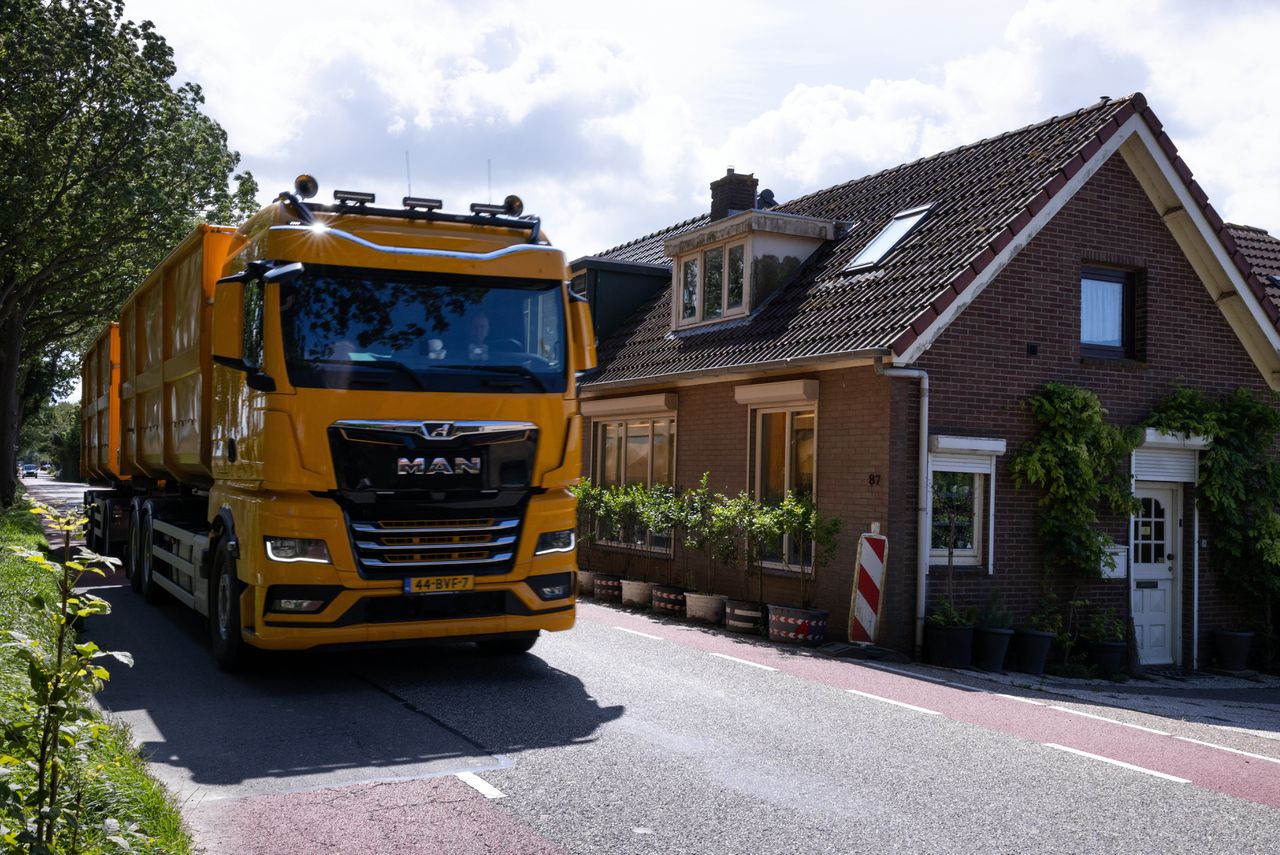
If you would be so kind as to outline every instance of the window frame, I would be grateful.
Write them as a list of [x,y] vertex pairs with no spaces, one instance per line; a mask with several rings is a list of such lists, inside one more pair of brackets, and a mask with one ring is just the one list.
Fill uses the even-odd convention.
[[[626,470],[626,447],[632,425],[648,422],[648,446],[646,479],[644,483],[648,486],[654,485],[655,457],[653,451],[656,422],[666,422],[668,426],[668,486],[674,487],[677,455],[678,420],[674,412],[648,414],[632,414],[613,416],[600,416],[592,418],[592,475],[595,482],[603,487],[620,486],[640,482],[628,480]],[[629,542],[598,537],[596,542],[611,547],[649,551],[670,555],[673,550],[673,538],[669,533],[665,535],[666,545],[654,542],[665,537],[645,529],[643,542]],[[604,474],[606,470],[604,435],[609,427],[621,428],[614,463],[618,477],[616,482],[607,483]]]
[[929,441],[927,513],[930,542],[928,565],[932,568],[945,567],[947,562],[946,548],[934,549],[932,545],[932,532],[934,524],[934,474],[940,472],[967,473],[981,476],[980,495],[975,500],[974,549],[970,555],[955,554],[955,566],[984,570],[989,575],[993,575],[995,570],[997,461],[1006,451],[1006,442],[1001,439],[933,435]]
[[984,505],[988,491],[986,484],[989,479],[986,473],[980,472],[961,471],[943,466],[930,468],[930,538],[929,561],[930,566],[945,566],[948,561],[948,549],[944,547],[940,548],[932,546],[932,534],[935,523],[934,507],[936,497],[934,476],[940,474],[959,474],[970,475],[974,480],[974,508],[972,525],[973,535],[973,548],[954,549],[952,559],[956,566],[978,567],[983,565],[984,549],[986,538],[983,526],[990,514]]
[[[814,400],[801,404],[764,404],[750,407],[748,416],[749,434],[748,452],[751,489],[750,494],[755,501],[762,502],[762,463],[761,444],[763,419],[765,415],[782,413],[786,415],[784,482],[784,492],[794,492],[793,453],[795,415],[811,415],[813,419],[813,489],[811,499],[817,502],[817,493],[819,462],[818,402]],[[765,568],[799,575],[802,568],[787,561],[791,551],[788,535],[784,534],[782,544],[782,561],[766,559],[760,563]]]
[[[1086,265],[1081,268],[1077,293],[1080,305],[1078,316],[1079,324],[1079,341],[1082,356],[1103,359],[1130,359],[1136,356],[1136,271],[1128,269]],[[1086,281],[1117,284],[1121,287],[1121,298],[1120,345],[1108,345],[1084,341],[1084,286]]]
[[[674,323],[676,328],[683,328],[718,322],[748,314],[750,307],[750,255],[749,251],[750,239],[736,238],[712,243],[678,257],[674,266],[673,283],[676,298],[673,307]],[[708,266],[706,255],[717,252],[721,254],[720,269],[720,315],[707,317],[705,302]],[[737,306],[729,306],[730,282],[730,260],[733,249],[741,248],[743,260],[742,268],[741,301]],[[696,289],[694,293],[694,314],[686,316],[685,311],[684,292],[687,266],[691,263],[696,266]]]

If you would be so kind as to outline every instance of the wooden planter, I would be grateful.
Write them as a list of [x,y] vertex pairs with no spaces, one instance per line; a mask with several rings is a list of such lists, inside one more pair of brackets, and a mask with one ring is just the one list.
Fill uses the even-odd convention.
[[725,625],[727,629],[737,632],[756,634],[761,634],[765,628],[765,606],[757,602],[728,599],[725,605]]
[[648,582],[621,580],[621,601],[624,606],[640,609],[649,609],[652,604],[652,594],[653,584]]
[[725,621],[726,605],[727,598],[721,595],[711,595],[686,592],[684,596],[685,600],[686,617],[690,620],[713,625],[720,625]]
[[682,588],[673,586],[654,585],[652,591],[652,608],[656,611],[669,615],[683,617],[686,611],[686,593]]
[[771,641],[809,646],[818,646],[824,641],[829,612],[825,610],[787,607],[770,604],[768,608],[768,636]]
[[594,596],[597,601],[617,603],[621,601],[622,596],[621,581],[620,577],[606,574],[596,573],[593,580]]

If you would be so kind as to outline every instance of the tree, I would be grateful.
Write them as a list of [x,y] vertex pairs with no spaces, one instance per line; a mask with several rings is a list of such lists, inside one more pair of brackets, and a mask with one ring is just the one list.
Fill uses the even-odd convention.
[[[228,185],[239,156],[228,149],[223,128],[199,111],[204,99],[198,86],[189,83],[173,88],[168,81],[176,72],[171,50],[149,22],[135,24],[124,19],[120,0],[0,0],[0,197],[6,201],[0,208],[0,504],[9,505],[14,497],[15,448],[23,416],[19,393],[48,392],[67,372],[55,370],[60,352],[94,331],[199,218],[235,214],[255,192],[252,175],[240,174],[234,194]],[[41,374],[34,360],[51,360],[55,369]]]

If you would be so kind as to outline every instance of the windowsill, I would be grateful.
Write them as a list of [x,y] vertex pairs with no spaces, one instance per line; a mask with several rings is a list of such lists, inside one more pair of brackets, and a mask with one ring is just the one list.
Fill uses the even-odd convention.
[[697,321],[679,321],[673,328],[673,332],[678,333],[698,331],[713,329],[720,325],[742,320],[748,317],[750,313],[745,308],[716,318]]
[[1081,364],[1086,366],[1116,368],[1127,370],[1142,370],[1148,368],[1148,361],[1124,355],[1108,355],[1101,353],[1082,352],[1080,359]]
[[[979,564],[955,564],[954,569],[957,573],[964,574],[985,575],[989,575],[989,572],[985,565]],[[929,576],[938,575],[945,575],[947,571],[947,564],[929,564]]]

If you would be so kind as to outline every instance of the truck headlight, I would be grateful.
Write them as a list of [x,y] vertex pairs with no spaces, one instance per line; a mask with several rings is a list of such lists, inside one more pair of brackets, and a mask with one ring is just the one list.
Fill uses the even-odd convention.
[[575,548],[575,535],[574,530],[562,530],[560,531],[544,532],[539,535],[535,548],[535,555],[569,552]]
[[267,558],[274,561],[288,563],[303,562],[307,563],[330,564],[331,560],[324,540],[317,539],[265,536]]

